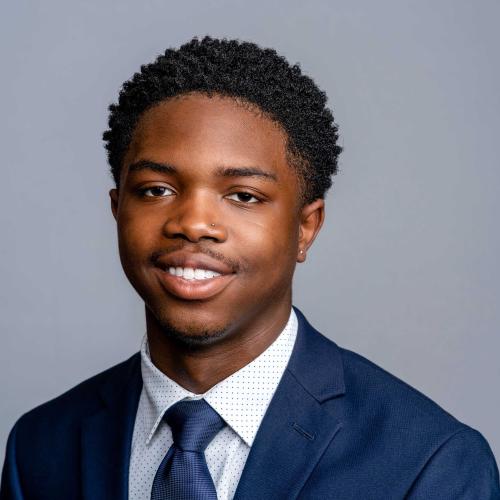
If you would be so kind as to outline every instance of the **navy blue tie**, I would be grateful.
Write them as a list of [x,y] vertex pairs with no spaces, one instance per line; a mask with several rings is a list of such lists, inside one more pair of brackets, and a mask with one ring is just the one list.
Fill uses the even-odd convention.
[[225,422],[215,410],[204,399],[181,401],[169,408],[163,417],[172,429],[173,443],[157,470],[153,483],[151,495],[151,500],[217,500],[217,493],[205,459],[204,452],[209,443],[224,426]]

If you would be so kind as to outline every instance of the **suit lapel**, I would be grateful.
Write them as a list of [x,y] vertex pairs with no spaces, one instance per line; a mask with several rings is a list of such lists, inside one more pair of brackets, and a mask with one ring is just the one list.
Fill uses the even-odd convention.
[[118,373],[107,381],[102,390],[104,405],[101,411],[85,419],[82,428],[82,481],[83,499],[88,500],[102,500],[106,499],[123,500],[128,499],[128,473],[132,436],[138,402],[142,386],[139,355],[135,355],[126,366],[125,370]]
[[299,323],[297,338],[289,363],[262,422],[253,444],[235,494],[234,500],[244,500],[258,498],[296,498],[325,450],[335,436],[342,429],[342,423],[329,400],[345,393],[341,355],[338,347],[311,327],[299,310],[295,308]]

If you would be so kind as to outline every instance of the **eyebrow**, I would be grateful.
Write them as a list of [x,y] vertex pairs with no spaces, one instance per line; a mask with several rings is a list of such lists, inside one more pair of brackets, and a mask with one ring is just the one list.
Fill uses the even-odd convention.
[[[266,170],[260,167],[255,166],[253,167],[221,167],[216,170],[216,176],[221,177],[257,177],[272,181],[277,183],[277,176],[273,173]],[[149,170],[164,174],[173,174],[178,173],[178,169],[171,165],[163,163],[159,163],[147,160],[141,160],[134,163],[129,166],[129,172],[135,172],[145,170]]]
[[171,165],[154,162],[146,160],[141,160],[132,164],[128,168],[129,172],[135,172],[145,170],[151,170],[159,173],[168,174],[177,173],[177,169]]

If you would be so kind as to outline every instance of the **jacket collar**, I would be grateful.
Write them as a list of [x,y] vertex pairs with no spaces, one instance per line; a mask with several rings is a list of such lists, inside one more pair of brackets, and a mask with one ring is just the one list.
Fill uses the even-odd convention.
[[312,327],[298,308],[294,307],[299,323],[297,340],[287,369],[310,395],[320,403],[345,393],[344,372],[340,349],[334,342],[328,339]]

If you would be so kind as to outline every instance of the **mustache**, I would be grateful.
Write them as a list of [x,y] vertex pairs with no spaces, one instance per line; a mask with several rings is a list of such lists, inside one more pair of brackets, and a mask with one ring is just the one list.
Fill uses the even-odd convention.
[[149,260],[152,265],[157,265],[158,259],[165,255],[182,250],[186,250],[192,253],[199,253],[204,254],[224,264],[234,272],[244,271],[246,268],[245,264],[241,261],[230,258],[219,252],[208,247],[200,245],[193,245],[181,243],[165,249],[160,249],[152,253]]

